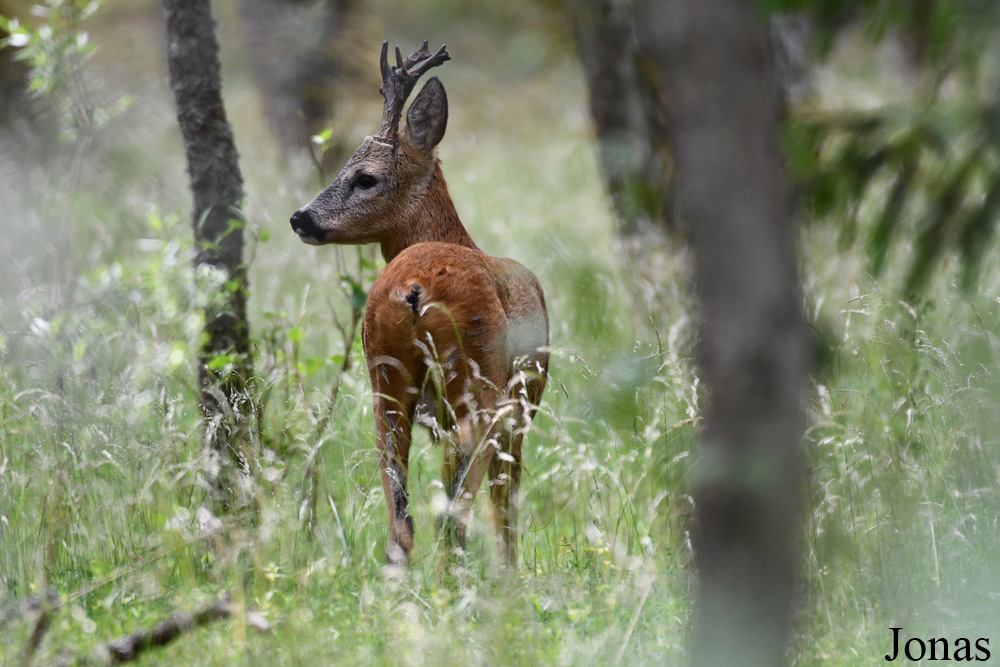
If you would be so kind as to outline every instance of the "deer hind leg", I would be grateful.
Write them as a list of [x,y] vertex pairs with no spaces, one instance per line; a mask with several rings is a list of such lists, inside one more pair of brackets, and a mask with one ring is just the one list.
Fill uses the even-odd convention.
[[444,543],[446,559],[459,550],[465,550],[468,526],[470,520],[473,501],[493,457],[494,446],[474,425],[472,419],[466,417],[460,419],[450,438],[444,441],[442,480],[445,486],[447,503],[437,520],[440,533]]
[[408,565],[413,543],[414,532],[412,519],[408,510],[407,479],[413,408],[412,400],[402,402],[377,393],[374,406],[376,425],[376,434],[382,485],[386,498],[389,520],[388,540],[386,550],[387,560],[390,565]]
[[488,484],[494,511],[494,519],[500,560],[509,567],[516,568],[518,561],[518,546],[517,542],[518,522],[518,496],[521,473],[521,447],[522,435],[506,431],[499,439],[499,450],[492,459],[489,466],[489,479]]
[[509,392],[514,395],[505,401],[512,409],[500,428],[497,451],[490,464],[488,485],[494,510],[494,518],[500,559],[510,568],[516,568],[518,564],[518,529],[519,489],[522,470],[522,440],[534,417],[545,383],[544,371],[547,366],[547,358],[544,366],[538,365],[539,373],[520,380]]

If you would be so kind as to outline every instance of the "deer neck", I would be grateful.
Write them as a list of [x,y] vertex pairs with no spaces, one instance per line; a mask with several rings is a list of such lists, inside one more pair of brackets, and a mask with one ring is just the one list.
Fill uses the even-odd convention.
[[478,249],[459,217],[450,196],[438,160],[435,164],[429,183],[420,197],[414,199],[407,211],[399,232],[381,241],[381,250],[386,263],[391,262],[398,254],[411,245],[424,242],[443,242]]

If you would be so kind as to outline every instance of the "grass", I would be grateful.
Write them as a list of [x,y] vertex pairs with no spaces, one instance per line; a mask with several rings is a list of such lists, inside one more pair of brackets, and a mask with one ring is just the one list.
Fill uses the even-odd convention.
[[[191,270],[186,181],[169,95],[126,75],[91,82],[99,91],[122,87],[137,99],[126,115],[96,137],[73,202],[71,253],[59,257],[54,242],[69,194],[60,160],[0,161],[4,206],[0,304],[0,606],[53,586],[68,602],[54,614],[35,662],[48,665],[66,650],[78,655],[232,589],[236,594],[234,620],[210,625],[147,657],[146,664],[616,664],[680,664],[691,606],[690,482],[701,393],[692,358],[693,327],[684,251],[663,244],[637,257],[618,247],[590,148],[582,82],[569,54],[544,50],[538,33],[521,37],[522,54],[499,92],[489,81],[505,36],[479,27],[466,40],[493,39],[496,49],[466,47],[443,74],[453,107],[441,154],[455,203],[476,241],[491,254],[515,257],[537,272],[547,292],[555,347],[550,384],[526,446],[519,571],[505,574],[496,563],[485,498],[476,507],[470,555],[450,584],[435,577],[434,508],[440,497],[439,454],[422,434],[411,457],[411,497],[417,531],[414,564],[403,579],[385,576],[385,510],[377,471],[367,375],[356,362],[345,373],[329,427],[316,432],[343,363],[341,328],[350,308],[341,273],[369,286],[379,261],[372,252],[305,247],[289,232],[286,217],[315,193],[316,179],[306,159],[282,160],[259,115],[247,73],[228,60],[226,94],[241,150],[252,230],[251,312],[262,419],[259,468],[252,481],[257,520],[211,516],[207,499],[212,464],[200,445],[192,365],[206,278]],[[811,397],[809,513],[803,536],[802,599],[792,660],[798,665],[868,665],[889,650],[889,626],[902,625],[917,635],[990,637],[997,608],[998,479],[996,356],[1000,270],[987,269],[977,295],[958,293],[946,270],[918,310],[895,300],[890,282],[875,284],[850,252],[833,252],[835,229],[811,224],[802,232],[803,272],[809,308],[831,350]],[[369,91],[343,108],[342,130],[355,144],[377,122],[378,98]],[[18,664],[32,628],[31,617],[15,614],[0,626],[0,664]],[[239,611],[245,604],[259,609],[273,627],[264,635],[248,630]],[[52,261],[64,261],[69,287],[54,298]],[[152,66],[162,54],[144,52],[134,60]],[[389,31],[420,18],[403,14]]]

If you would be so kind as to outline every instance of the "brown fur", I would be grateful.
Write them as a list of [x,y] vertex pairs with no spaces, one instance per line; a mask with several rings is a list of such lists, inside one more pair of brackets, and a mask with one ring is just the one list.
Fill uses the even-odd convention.
[[[389,516],[389,563],[407,563],[413,544],[413,525],[408,510],[406,484],[412,425],[420,412],[431,414],[438,423],[433,436],[444,440],[443,477],[450,505],[438,520],[447,548],[464,547],[471,502],[484,477],[488,477],[502,559],[512,566],[517,563],[517,498],[521,468],[521,441],[541,397],[548,373],[548,322],[543,292],[535,275],[515,261],[489,257],[477,247],[462,224],[449,195],[435,152],[447,119],[447,103],[441,83],[432,78],[411,105],[402,137],[395,144],[368,137],[331,185],[292,218],[293,227],[307,243],[379,243],[387,264],[370,291],[363,326],[364,349],[373,389],[377,444]],[[359,178],[364,173],[378,180],[376,185],[361,189]]]

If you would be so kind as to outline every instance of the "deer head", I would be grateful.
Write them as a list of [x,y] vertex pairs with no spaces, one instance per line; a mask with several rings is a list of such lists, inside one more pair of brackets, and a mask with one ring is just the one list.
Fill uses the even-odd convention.
[[413,235],[409,229],[420,212],[426,217],[428,195],[434,194],[432,183],[437,172],[436,147],[443,137],[448,119],[447,99],[443,85],[435,76],[426,83],[408,110],[403,131],[398,131],[404,105],[422,73],[451,59],[444,45],[431,55],[426,41],[404,61],[397,46],[395,67],[388,64],[388,42],[383,42],[380,60],[384,105],[381,125],[377,136],[366,138],[334,181],[311,202],[294,213],[290,220],[292,228],[304,242],[317,245],[332,243],[343,244],[382,243],[384,255],[388,246],[406,245],[396,240]]

